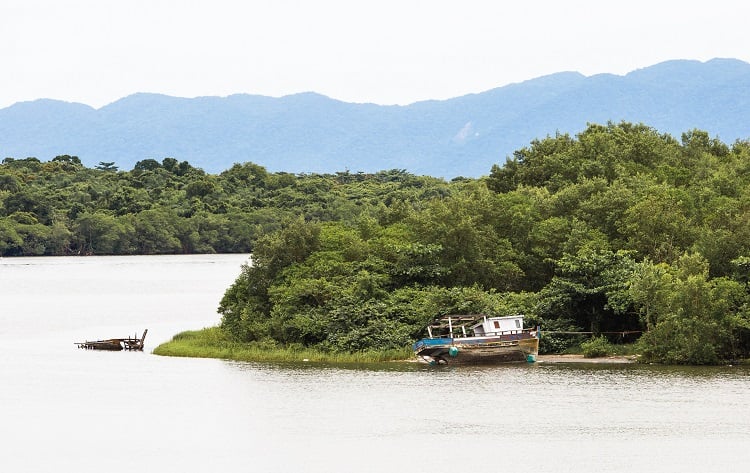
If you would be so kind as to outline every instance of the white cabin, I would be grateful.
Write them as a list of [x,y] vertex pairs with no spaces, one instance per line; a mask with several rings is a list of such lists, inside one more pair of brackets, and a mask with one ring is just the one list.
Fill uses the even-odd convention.
[[523,315],[513,315],[515,316],[493,317],[484,317],[482,322],[476,324],[471,327],[473,330],[475,336],[485,336],[498,335],[502,333],[511,333],[520,332],[523,328]]

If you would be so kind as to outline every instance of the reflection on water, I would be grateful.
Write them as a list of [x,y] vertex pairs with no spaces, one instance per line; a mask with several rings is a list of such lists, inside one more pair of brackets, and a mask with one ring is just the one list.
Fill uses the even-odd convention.
[[[434,470],[572,472],[681,472],[702,471],[745,472],[750,461],[750,405],[748,395],[750,372],[747,367],[694,368],[629,365],[526,364],[496,367],[431,367],[415,363],[384,363],[362,366],[301,363],[269,364],[156,357],[147,351],[179,331],[218,323],[215,307],[245,258],[237,255],[190,257],[0,259],[0,330],[6,345],[0,361],[0,420],[3,431],[4,471],[99,471],[130,472],[135,464],[144,471],[300,471],[325,472]],[[146,353],[112,353],[77,350],[72,343],[80,338],[121,336],[149,327]]]

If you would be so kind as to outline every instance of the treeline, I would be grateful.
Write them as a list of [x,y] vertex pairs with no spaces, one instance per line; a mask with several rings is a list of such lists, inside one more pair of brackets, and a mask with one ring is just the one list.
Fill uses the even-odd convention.
[[301,214],[315,221],[351,220],[365,208],[384,206],[395,200],[430,199],[429,192],[440,192],[445,183],[437,179],[412,176],[398,170],[380,172],[375,174],[295,175],[287,173],[270,173],[254,163],[237,164],[218,175],[210,175],[184,161],[168,158],[161,160],[148,159],[138,162],[131,171],[119,171],[113,162],[101,163],[94,168],[86,168],[76,156],[60,155],[46,163],[34,158],[17,159],[5,158],[0,165],[0,256],[67,255],[95,255],[251,252],[258,236],[278,229],[284,220]]
[[[327,221],[304,214],[285,222],[279,230],[260,234],[255,242],[252,267],[246,267],[221,302],[222,329],[238,340],[269,346],[311,346],[331,352],[399,348],[423,335],[423,327],[436,315],[455,313],[526,314],[529,323],[541,325],[547,332],[585,331],[608,334],[611,343],[622,340],[616,333],[643,331],[638,347],[645,360],[668,363],[712,364],[749,356],[750,350],[750,141],[737,141],[730,146],[697,129],[683,134],[680,140],[643,125],[592,125],[575,137],[559,135],[534,141],[500,166],[494,166],[487,178],[424,183],[433,190],[417,198],[414,188],[397,199],[385,193],[385,199],[354,214]],[[582,340],[548,333],[543,338],[543,350],[560,351]]]

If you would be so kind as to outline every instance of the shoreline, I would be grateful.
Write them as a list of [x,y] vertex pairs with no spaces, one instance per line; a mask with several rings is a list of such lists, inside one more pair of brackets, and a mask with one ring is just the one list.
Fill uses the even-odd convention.
[[[240,361],[269,362],[293,362],[366,363],[393,362],[419,362],[414,356],[406,356],[412,352],[408,349],[379,352],[342,353],[326,353],[313,349],[292,349],[240,343],[229,341],[217,326],[200,330],[183,332],[176,335],[169,341],[161,344],[152,351],[154,355],[199,358],[213,358]],[[616,355],[593,358],[586,358],[581,354],[545,354],[537,356],[536,362],[544,364],[566,363],[585,364],[628,364],[637,363],[638,355]]]
[[593,358],[586,358],[582,355],[572,354],[546,354],[544,355],[538,355],[536,362],[539,363],[572,363],[595,364],[629,364],[637,362],[637,356],[609,356]]

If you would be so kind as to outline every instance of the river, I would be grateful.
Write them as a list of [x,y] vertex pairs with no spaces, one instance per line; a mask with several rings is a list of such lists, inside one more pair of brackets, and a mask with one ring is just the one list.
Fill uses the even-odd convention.
[[[750,461],[750,370],[746,367],[683,368],[630,365],[537,364],[479,368],[429,367],[414,363],[390,363],[354,367],[303,363],[278,365],[160,357],[150,353],[155,346],[180,331],[218,324],[216,309],[224,290],[236,277],[247,255],[185,256],[0,258],[0,397],[0,470],[10,472],[200,472],[215,471],[280,472],[448,472],[747,472]],[[145,352],[102,352],[76,349],[74,341],[139,335],[148,327]]]

